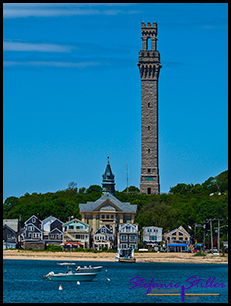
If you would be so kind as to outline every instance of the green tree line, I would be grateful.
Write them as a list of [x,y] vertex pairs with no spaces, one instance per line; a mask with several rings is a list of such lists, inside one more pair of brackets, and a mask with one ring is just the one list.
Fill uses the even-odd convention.
[[[194,223],[200,223],[209,218],[223,218],[221,225],[227,224],[228,210],[228,169],[215,177],[211,177],[201,184],[188,184],[180,183],[170,189],[168,194],[152,195],[140,194],[138,188],[134,186],[127,188],[120,192],[116,190],[115,195],[121,202],[129,202],[137,205],[137,213],[134,222],[139,224],[139,229],[142,234],[142,227],[155,225],[163,228],[163,232],[173,229],[181,225],[188,230],[190,234],[193,234],[193,228],[190,232],[188,225],[193,227]],[[38,193],[27,193],[20,197],[11,196],[6,199],[3,204],[3,219],[18,218],[21,214],[21,220],[23,224],[31,215],[39,213],[41,221],[51,215],[60,219],[61,221],[66,222],[69,216],[73,216],[80,219],[79,204],[89,201],[96,201],[102,194],[102,188],[98,185],[92,185],[88,188],[83,187],[78,190],[75,183],[71,182],[66,190],[63,190],[52,193],[49,192],[44,194]],[[199,229],[199,235],[202,235],[202,229]],[[227,230],[227,226],[223,231]]]

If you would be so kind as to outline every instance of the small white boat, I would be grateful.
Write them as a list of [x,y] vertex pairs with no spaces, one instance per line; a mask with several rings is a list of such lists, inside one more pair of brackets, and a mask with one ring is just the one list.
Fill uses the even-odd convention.
[[118,249],[118,251],[114,258],[116,262],[131,263],[135,263],[136,261],[135,257],[134,256],[134,249],[130,249],[131,248],[127,249]]
[[47,274],[48,275],[43,276],[43,279],[47,278],[48,280],[59,281],[76,281],[74,282],[81,281],[91,281],[96,277],[98,273],[96,272],[72,272],[72,270],[68,267],[71,265],[75,265],[75,263],[60,263],[57,265],[63,265],[67,266],[67,271],[64,273],[58,273],[56,274],[52,271]]

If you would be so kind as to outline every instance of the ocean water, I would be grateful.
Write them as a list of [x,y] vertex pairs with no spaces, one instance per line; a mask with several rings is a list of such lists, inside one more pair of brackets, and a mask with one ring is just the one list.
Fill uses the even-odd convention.
[[[82,266],[91,264],[93,266],[103,265],[103,268],[92,282],[83,282],[79,285],[74,282],[62,282],[63,291],[59,291],[59,282],[45,280],[41,277],[51,271],[57,272],[64,272],[65,267],[56,264],[61,261],[39,260],[15,260],[3,259],[3,303],[113,303],[117,302],[128,303],[178,303],[182,301],[182,295],[168,295],[166,294],[181,293],[181,286],[190,287],[194,280],[194,287],[184,290],[186,294],[194,294],[184,296],[184,302],[189,303],[228,303],[228,264],[199,264],[157,263],[130,263],[104,262],[83,261],[74,263]],[[172,285],[178,283],[175,288],[170,289],[156,288],[151,287],[149,293],[162,295],[147,295],[148,286],[151,282],[153,283]],[[204,280],[199,282],[205,284],[208,279],[207,286],[201,289],[200,284],[197,288],[195,281],[200,278]],[[223,289],[220,284],[217,288],[212,286],[216,283],[223,283]],[[190,276],[195,278],[189,281]],[[196,294],[208,294],[206,295],[193,295]],[[129,288],[136,286],[133,290]],[[110,281],[105,280],[109,277]],[[213,284],[210,283],[214,278]],[[142,283],[141,279],[145,279]],[[212,287],[208,287],[209,283]]]

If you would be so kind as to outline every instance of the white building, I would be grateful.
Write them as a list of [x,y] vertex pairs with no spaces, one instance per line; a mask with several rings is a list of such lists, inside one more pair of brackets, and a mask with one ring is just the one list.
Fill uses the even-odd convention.
[[138,224],[124,223],[126,224],[119,224],[119,230],[117,235],[118,243],[117,248],[120,249],[125,249],[129,248],[136,249],[138,248],[139,236]]
[[163,228],[154,226],[151,226],[147,227],[143,227],[143,242],[149,243],[152,244],[157,243],[162,241],[162,232]]

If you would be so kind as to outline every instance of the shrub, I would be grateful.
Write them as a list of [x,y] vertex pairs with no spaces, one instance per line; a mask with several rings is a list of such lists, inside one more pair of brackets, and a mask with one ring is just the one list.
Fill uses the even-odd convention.
[[49,251],[55,252],[60,251],[62,251],[62,246],[56,245],[52,245],[50,244],[46,246],[46,250]]
[[206,254],[201,252],[198,252],[193,255],[194,256],[203,256],[201,257],[206,256]]

